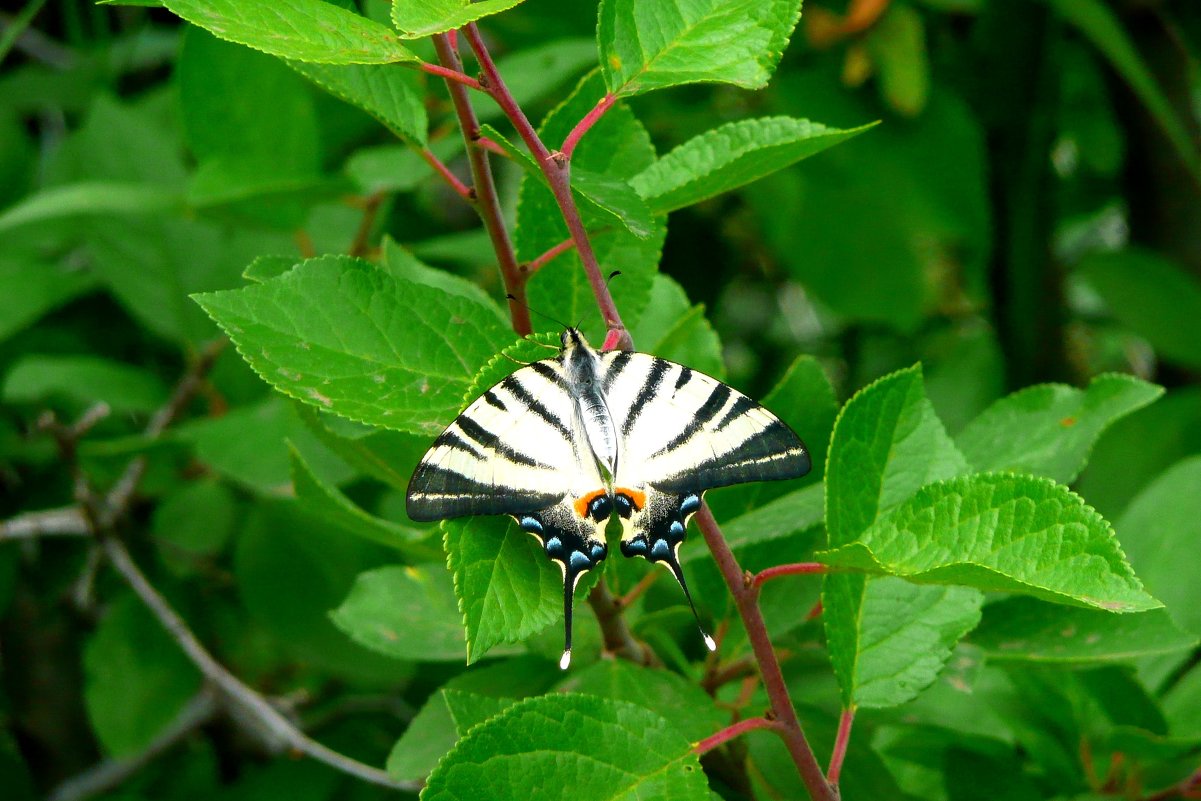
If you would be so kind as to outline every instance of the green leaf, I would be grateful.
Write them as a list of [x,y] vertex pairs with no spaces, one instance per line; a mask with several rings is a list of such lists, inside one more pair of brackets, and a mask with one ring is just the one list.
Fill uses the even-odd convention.
[[431,774],[422,793],[423,801],[510,799],[515,795],[544,795],[549,787],[553,796],[570,797],[579,801],[602,801],[608,799],[661,799],[706,801],[710,797],[707,782],[689,742],[663,718],[653,712],[628,703],[580,695],[561,694],[528,699],[514,705],[470,731]]
[[[654,231],[649,210],[628,182],[618,178],[578,168],[573,165],[571,172],[571,187],[581,209],[587,209],[596,217],[598,225],[620,225],[639,239],[647,239]],[[547,186],[546,177],[531,155],[517,147],[489,125],[482,125],[481,134],[497,143],[527,174]]]
[[466,653],[462,622],[456,603],[451,576],[440,564],[415,566],[389,566],[363,573],[356,579],[348,597],[330,615],[336,626],[361,645],[394,658],[412,661],[460,661]]
[[291,67],[331,94],[365,111],[406,142],[418,148],[426,146],[428,134],[428,122],[420,76],[416,71],[401,69],[388,65],[328,65],[297,62],[288,62]]
[[[875,708],[897,706],[910,700],[933,682],[946,663],[955,644],[979,622],[983,595],[979,591],[964,587],[934,587],[917,585],[895,578],[868,579],[857,577],[867,585],[858,606],[859,618],[830,628],[844,629],[851,625],[857,626],[856,644],[858,649],[851,697],[857,706]],[[836,610],[855,608],[854,599],[851,604],[836,604]],[[823,600],[833,599],[833,589],[827,589]]]
[[1170,730],[1174,735],[1181,736],[1201,737],[1201,671],[1194,667],[1181,681],[1169,690],[1163,700],[1164,712],[1170,725]]
[[631,95],[676,85],[699,82],[723,82],[754,90],[766,86],[799,18],[801,0],[687,0],[669,5],[640,3],[636,0],[601,0],[597,37],[606,86],[612,94]]
[[562,579],[535,541],[507,518],[489,517],[444,522],[447,564],[454,575],[454,586],[466,631],[468,663],[475,662],[498,643],[520,641],[562,616]]
[[968,467],[942,426],[924,392],[920,365],[886,376],[856,393],[841,411],[833,430],[825,479],[826,493],[827,527],[831,546],[838,546],[852,541],[890,510],[907,499],[924,484],[964,473]]
[[1123,612],[1143,611],[1163,605],[1146,593],[1126,561],[1109,524],[1075,494],[1047,479],[1011,474],[983,474],[930,484],[862,533],[858,540],[818,555],[823,562],[833,566],[900,576],[919,583],[961,584],[987,590],[1023,593],[1058,603]]
[[[786,494],[733,519],[722,523],[722,532],[728,544],[735,549],[748,545],[782,539],[804,531],[821,523],[824,511],[824,487],[820,484],[814,484]],[[692,548],[681,552],[681,562],[685,564],[696,559],[709,558],[707,550]]]
[[80,407],[100,402],[107,403],[114,412],[151,412],[164,404],[168,396],[167,388],[154,374],[144,369],[94,356],[26,355],[15,362],[6,374],[0,396],[8,403],[34,403],[52,398],[65,399]]
[[389,755],[386,768],[389,774],[398,781],[422,780],[433,770],[440,760],[470,728],[497,715],[515,703],[516,699],[470,693],[444,687],[434,693],[408,727]]
[[158,622],[132,594],[126,594],[112,604],[84,648],[84,700],[93,730],[109,756],[120,757],[135,754],[145,748],[176,716],[186,703],[201,687],[201,675]]
[[398,490],[406,490],[410,476],[432,442],[427,435],[415,435],[364,426],[354,429],[352,422],[330,414],[323,414],[312,406],[295,402],[294,407],[305,426],[325,447],[359,472]]
[[1201,478],[1201,456],[1195,456],[1179,462],[1164,472],[1134,499],[1117,523],[1126,552],[1150,591],[1160,598],[1177,623],[1191,634],[1201,635],[1201,610],[1193,583],[1185,579],[1182,571],[1195,560],[1201,536]]
[[459,410],[462,395],[479,365],[511,338],[501,320],[474,301],[395,277],[363,261],[347,257],[324,257],[303,262],[287,273],[269,281],[240,289],[193,296],[196,301],[227,331],[241,353],[261,377],[288,395],[352,419],[415,433],[438,433]]
[[417,57],[403,46],[397,36],[385,26],[324,0],[290,0],[286,4],[270,0],[164,0],[164,5],[181,18],[222,38],[283,58],[300,61],[331,64],[370,64],[417,61]]
[[785,117],[771,117],[731,122],[693,138],[675,148],[633,178],[630,183],[655,214],[670,212],[751,183],[822,151],[871,128],[874,124],[847,130],[834,129],[808,120]]
[[380,267],[396,277],[441,290],[449,294],[462,296],[492,310],[501,322],[508,322],[505,314],[493,299],[476,283],[446,270],[430,267],[416,258],[414,254],[389,236],[385,236],[382,243],[382,257]]
[[[662,219],[651,218],[652,236],[642,240],[622,228],[613,228],[613,218],[586,207],[580,210],[602,272],[621,271],[623,275],[611,283],[611,292],[624,318],[636,319],[647,306],[666,231]],[[611,108],[581,140],[573,155],[571,167],[627,181],[652,163],[656,154],[648,134],[629,109],[620,104]],[[550,261],[531,277],[528,287],[528,301],[533,308],[554,309],[556,316],[573,324],[582,320],[585,334],[597,340],[605,331],[596,308],[596,301],[574,248]],[[568,239],[568,232],[552,194],[540,181],[524,176],[519,195],[514,243],[520,260],[529,262]],[[595,71],[583,79],[568,99],[549,114],[538,131],[544,142],[561,142],[579,119],[591,109],[604,91],[599,73]]]
[[1189,170],[1195,171],[1198,165],[1197,152],[1191,136],[1184,122],[1173,109],[1170,101],[1137,50],[1125,27],[1113,9],[1100,0],[1049,0],[1054,11],[1076,28],[1104,57],[1142,103],[1161,128]]
[[161,187],[136,183],[91,181],[52,187],[38,191],[0,212],[0,234],[26,225],[58,219],[83,216],[138,215],[157,216],[182,210],[183,199],[179,192]]
[[344,171],[363,194],[405,192],[413,190],[433,174],[432,169],[413,149],[405,145],[389,144],[357,149],[344,164]]
[[238,512],[235,496],[227,486],[218,480],[203,479],[184,484],[174,489],[155,506],[151,526],[153,536],[166,563],[178,573],[186,574],[194,569],[198,557],[215,556],[221,552],[233,534]]
[[972,635],[971,642],[983,648],[990,662],[1010,661],[1044,663],[1128,662],[1144,656],[1188,650],[1198,644],[1198,635],[1185,633],[1175,624],[1167,611],[1160,609],[1116,617],[1108,612],[1052,605],[1032,598],[1014,597],[989,604],[985,607],[981,624]]
[[572,673],[558,685],[557,691],[584,693],[636,704],[665,718],[681,733],[691,741],[698,742],[724,727],[728,722],[729,714],[717,706],[715,699],[711,697],[694,682],[667,670],[644,667],[624,660],[604,659]]
[[705,316],[703,304],[692,305],[681,286],[669,276],[656,274],[653,280],[649,303],[633,325],[628,327],[638,350],[671,360],[720,379],[725,376],[725,368],[718,336]]
[[517,5],[524,0],[481,0],[477,3],[470,0],[392,0],[392,18],[395,25],[402,32],[401,39],[415,39],[460,28],[478,19],[504,11]]
[[911,117],[918,116],[924,109],[930,92],[930,66],[928,61],[923,17],[912,7],[894,3],[889,6],[881,18],[873,25],[864,38],[864,42],[878,72],[881,92],[888,104],[899,113]]
[[300,506],[306,511],[324,520],[342,531],[397,550],[411,558],[423,556],[436,558],[436,553],[431,549],[424,549],[418,545],[419,540],[424,539],[428,532],[420,529],[407,527],[370,515],[351,501],[336,488],[317,477],[293,446],[291,452],[291,474],[293,487]]
[[1084,391],[1061,384],[1046,384],[1029,387],[997,401],[974,420],[956,437],[956,443],[976,471],[1014,471],[1046,476],[1064,484],[1073,482],[1083,468],[1096,441],[1112,423],[1162,397],[1163,389],[1128,375],[1108,374],[1095,377]]
[[86,292],[95,285],[95,277],[90,273],[16,253],[0,255],[0,342],[35,322],[45,314]]
[[396,661],[367,649],[347,637],[330,619],[330,612],[343,602],[360,573],[382,566],[392,555],[385,548],[331,531],[321,520],[304,513],[295,503],[265,500],[256,505],[238,536],[233,566],[240,598],[251,618],[271,635],[270,643],[317,668],[354,680],[384,687],[405,678]]
[[1120,323],[1148,341],[1163,359],[1194,368],[1201,368],[1201,354],[1196,345],[1201,339],[1201,282],[1174,263],[1157,254],[1142,249],[1128,249],[1119,251],[1092,255],[1082,260],[1078,270],[1105,300],[1110,312]]

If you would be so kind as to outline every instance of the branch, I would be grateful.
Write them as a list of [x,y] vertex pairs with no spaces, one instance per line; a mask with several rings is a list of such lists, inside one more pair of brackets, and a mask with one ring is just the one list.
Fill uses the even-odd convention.
[[362,217],[347,252],[351,257],[362,257],[367,255],[370,234],[384,198],[380,192],[375,192],[362,199]]
[[800,725],[758,604],[758,591],[749,575],[739,566],[707,504],[703,504],[696,517],[699,527],[724,579],[734,598],[736,606],[743,621],[771,703],[772,716],[780,723],[777,731],[783,740],[813,801],[837,801],[837,792],[826,780]]
[[203,646],[182,619],[150,583],[133,561],[125,547],[116,538],[108,537],[101,544],[112,565],[211,684],[219,690],[223,701],[230,705],[235,720],[250,730],[273,752],[291,750],[307,755],[340,771],[372,783],[394,789],[416,792],[420,790],[419,783],[394,781],[386,772],[345,756],[308,737],[261,695],[240,681],[214,658]]
[[48,801],[81,801],[114,789],[214,718],[218,707],[212,691],[202,690],[187,703],[173,721],[141,751],[131,756],[118,759],[106,759],[86,771],[62,782],[48,796]]
[[826,777],[829,784],[836,787],[839,782],[842,767],[846,754],[855,713],[854,707],[844,709],[841,713],[835,741]]
[[707,738],[693,745],[693,752],[699,756],[744,733],[758,729],[766,729],[779,730],[780,724],[776,721],[761,716],[740,721],[719,731]]
[[451,187],[459,196],[469,203],[474,203],[476,199],[472,190],[468,187],[428,148],[421,148],[418,153]]
[[649,646],[635,638],[629,629],[621,612],[624,607],[621,599],[613,595],[602,578],[588,594],[588,601],[596,616],[601,627],[605,650],[633,662],[648,666],[662,664]]
[[772,579],[790,575],[815,574],[823,574],[829,572],[829,568],[825,565],[820,563],[793,563],[775,566],[766,569],[755,575],[753,581],[753,586],[758,589],[764,583]]
[[483,71],[484,89],[499,105],[524,141],[547,180],[578,253],[604,321],[611,332],[616,332],[617,341],[623,349],[631,349],[632,343],[612,297],[594,252],[571,191],[569,161],[560,154],[551,154],[506,86],[490,55],[475,23],[469,23],[463,30]]
[[77,506],[72,506],[20,514],[0,524],[0,542],[7,540],[30,539],[42,536],[85,536],[89,534],[87,522]]
[[482,87],[479,81],[465,74],[462,70],[460,64],[458,69],[422,62],[419,67],[420,70],[445,79],[449,82],[455,82],[472,89],[481,90]]
[[561,151],[564,157],[570,160],[576,146],[585,133],[590,129],[618,99],[613,93],[607,93],[597,104],[569,133],[565,139]]
[[[524,337],[533,331],[526,298],[525,278],[520,272],[513,245],[504,221],[487,151],[477,145],[480,134],[479,124],[467,93],[467,87],[459,82],[447,79],[447,87],[459,120],[471,169],[477,211],[489,236],[498,260],[498,265],[507,294],[513,297],[509,304],[510,317],[514,331]],[[433,39],[439,60],[445,68],[462,73],[462,66],[458,53],[447,34],[435,34]]]

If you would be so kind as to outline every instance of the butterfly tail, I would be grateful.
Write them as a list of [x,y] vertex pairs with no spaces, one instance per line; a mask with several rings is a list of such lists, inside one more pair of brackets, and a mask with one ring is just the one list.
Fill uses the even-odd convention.
[[[673,575],[679,584],[693,614],[699,631],[709,651],[716,651],[716,644],[712,637],[706,632],[701,624],[700,619],[689,590],[678,557],[677,549],[657,548],[658,553],[653,553],[651,559],[665,566]],[[662,539],[656,545],[660,543],[666,544]]]

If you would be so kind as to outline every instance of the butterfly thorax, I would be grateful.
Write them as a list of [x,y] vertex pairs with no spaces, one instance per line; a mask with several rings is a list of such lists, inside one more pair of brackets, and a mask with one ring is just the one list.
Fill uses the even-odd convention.
[[587,445],[597,463],[610,479],[617,474],[618,442],[617,430],[604,395],[602,377],[604,371],[599,355],[583,338],[575,328],[567,328],[561,336],[562,347],[561,358],[568,385],[568,390],[574,402],[577,430],[582,432]]

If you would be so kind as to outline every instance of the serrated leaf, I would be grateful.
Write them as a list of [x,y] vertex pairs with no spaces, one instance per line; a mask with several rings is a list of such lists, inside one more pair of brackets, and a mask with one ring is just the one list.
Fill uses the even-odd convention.
[[1194,368],[1201,368],[1201,351],[1196,347],[1201,338],[1201,281],[1175,263],[1151,251],[1133,248],[1114,252],[1094,254],[1082,260],[1077,270],[1103,298],[1114,318],[1148,341],[1163,359]]
[[416,71],[400,69],[388,65],[366,64],[330,65],[290,61],[288,65],[331,94],[367,112],[403,140],[418,148],[426,146],[428,135],[428,121],[420,78]]
[[507,323],[506,317],[494,300],[476,283],[443,269],[438,269],[424,264],[410,251],[389,236],[385,236],[382,243],[382,258],[379,267],[400,278],[442,290],[450,294],[462,296],[492,310],[501,321]]
[[412,472],[430,445],[430,437],[380,429],[365,429],[350,433],[332,430],[331,426],[345,419],[330,415],[324,415],[311,406],[295,402],[294,407],[305,426],[320,442],[341,459],[360,472],[397,490],[405,491]]
[[484,17],[504,11],[517,5],[524,0],[480,0],[476,2],[469,0],[392,0],[392,18],[395,25],[402,32],[401,39],[415,39],[460,28],[469,23]]
[[1175,623],[1166,610],[1160,609],[1117,617],[1106,612],[1053,605],[1031,598],[1013,597],[985,606],[981,625],[972,633],[971,642],[984,650],[990,662],[1014,661],[1019,662],[1076,664],[1098,662],[1128,662],[1144,656],[1188,650],[1198,644],[1198,636],[1184,632]]
[[859,608],[858,657],[856,666],[854,702],[861,707],[889,707],[907,702],[933,682],[947,661],[955,644],[979,622],[983,595],[979,591],[964,587],[936,587],[916,585],[899,579],[883,578],[869,581]]
[[[635,320],[647,306],[666,231],[662,219],[652,218],[652,236],[641,240],[622,228],[612,228],[612,216],[601,217],[587,209],[580,210],[602,272],[621,271],[622,275],[611,283],[610,289],[623,316]],[[620,103],[610,109],[581,140],[573,155],[571,166],[627,180],[654,161],[654,148],[646,131],[630,110]],[[584,332],[596,343],[606,330],[596,310],[596,301],[577,254],[572,249],[548,262],[529,280],[528,301],[533,308],[554,309],[556,316],[573,325],[581,320]],[[521,183],[514,240],[519,259],[529,262],[568,239],[568,232],[551,192],[537,180],[525,176]],[[592,109],[605,90],[598,71],[585,77],[567,100],[549,114],[538,131],[544,142],[561,142],[579,119]]]
[[800,0],[689,0],[671,4],[650,4],[633,0],[603,0],[600,6],[597,36],[606,85],[612,94],[631,95],[680,84],[700,82],[727,82],[750,90],[766,86],[800,16]]
[[389,774],[398,781],[424,779],[440,760],[471,727],[496,715],[516,703],[517,699],[484,695],[443,688],[434,693],[411,723],[390,753],[386,767]]
[[834,129],[808,120],[785,117],[771,117],[732,122],[690,139],[663,156],[629,182],[654,213],[661,214],[682,208],[751,183],[868,130],[875,124],[847,130]]
[[103,401],[115,412],[150,412],[163,405],[168,397],[167,388],[157,376],[147,370],[96,356],[46,355],[34,354],[21,357],[7,369],[0,395],[7,403],[31,403],[65,399],[80,407]]
[[964,473],[968,466],[947,434],[925,395],[920,366],[915,366],[889,375],[862,389],[843,408],[833,430],[825,480],[826,492],[827,528],[831,545],[836,546],[849,542],[926,483]]
[[109,756],[119,757],[140,752],[169,724],[189,699],[200,689],[201,675],[149,612],[131,595],[124,595],[113,604],[87,642],[83,652],[84,700],[93,731]]
[[359,574],[345,600],[330,616],[336,626],[361,645],[391,657],[411,661],[459,661],[465,656],[466,644],[450,574],[438,564],[415,566],[387,566]]
[[327,64],[377,64],[420,60],[401,44],[399,38],[385,26],[324,0],[290,0],[286,4],[267,0],[164,0],[164,5],[181,18],[222,38],[286,59]]
[[471,730],[431,774],[422,793],[423,801],[510,799],[516,795],[596,801],[623,799],[659,799],[708,801],[708,785],[690,743],[661,716],[632,704],[589,696],[564,694],[525,699]]
[[1018,592],[1058,603],[1132,613],[1163,605],[1145,592],[1126,560],[1108,523],[1069,489],[1043,478],[1006,474],[981,474],[930,484],[862,533],[857,541],[818,555],[828,565],[904,577],[919,583],[960,584],[986,590]]
[[1084,391],[1063,384],[1046,384],[1029,387],[997,401],[969,424],[956,438],[955,443],[977,471],[1014,471],[1046,476],[1061,483],[1070,483],[1079,475],[1096,440],[1114,422],[1159,398],[1164,393],[1162,388],[1127,375],[1109,374],[1095,377]]
[[130,182],[90,181],[46,188],[24,198],[0,213],[0,233],[27,225],[56,219],[83,216],[128,215],[145,215],[154,216],[183,210],[183,198],[179,192],[161,187]]
[[403,526],[371,515],[355,504],[338,490],[315,475],[295,448],[290,448],[292,484],[300,506],[306,511],[324,520],[342,531],[397,550],[411,558],[437,558],[437,552],[430,548],[423,548],[418,542],[427,536],[428,531]]
[[[598,225],[620,225],[639,239],[645,239],[653,235],[654,229],[649,210],[628,182],[616,177],[588,171],[573,165],[571,171],[571,186],[582,210],[586,208],[596,217]],[[481,134],[494,141],[531,177],[547,186],[547,179],[531,155],[515,145],[489,125],[481,126]]]
[[468,663],[475,662],[496,645],[503,642],[516,642],[538,631],[562,615],[562,579],[546,559],[536,541],[507,518],[482,517],[444,522],[447,564],[454,575],[454,586],[466,631]]
[[725,726],[729,717],[728,713],[717,706],[716,701],[696,684],[675,673],[666,670],[648,668],[623,660],[606,659],[597,662],[567,677],[558,687],[558,691],[577,692],[630,702],[661,715],[686,737],[695,742],[702,740]]
[[414,433],[438,433],[458,411],[460,399],[480,364],[511,338],[502,322],[475,302],[392,276],[368,263],[348,257],[324,257],[303,262],[289,272],[267,282],[235,290],[197,295],[193,298],[225,329],[249,363],[265,380],[292,397],[355,420]]
[[248,280],[261,283],[284,274],[300,262],[295,256],[275,255],[263,255],[257,257],[243,270],[242,277]]
[[1197,601],[1196,587],[1182,571],[1194,562],[1201,537],[1201,458],[1194,456],[1177,463],[1165,471],[1135,497],[1117,524],[1130,559],[1150,591],[1160,598],[1178,624],[1192,634],[1201,635],[1201,605]]

